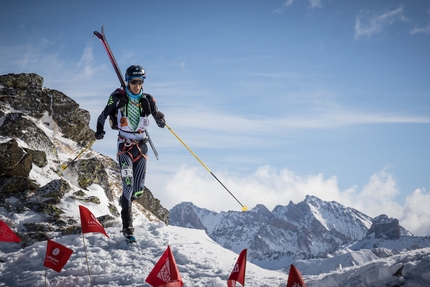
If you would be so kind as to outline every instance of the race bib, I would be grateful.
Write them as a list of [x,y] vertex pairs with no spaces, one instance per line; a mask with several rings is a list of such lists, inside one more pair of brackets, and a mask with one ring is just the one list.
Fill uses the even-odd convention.
[[130,168],[123,168],[125,169],[121,169],[121,174],[123,178],[130,177],[134,176],[133,175],[133,170]]

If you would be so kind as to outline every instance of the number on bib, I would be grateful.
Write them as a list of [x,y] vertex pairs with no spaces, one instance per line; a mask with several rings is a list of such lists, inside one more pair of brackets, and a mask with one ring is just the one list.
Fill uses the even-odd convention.
[[121,169],[121,174],[123,178],[130,177],[134,176],[133,175],[133,170],[130,168],[123,168],[125,169]]

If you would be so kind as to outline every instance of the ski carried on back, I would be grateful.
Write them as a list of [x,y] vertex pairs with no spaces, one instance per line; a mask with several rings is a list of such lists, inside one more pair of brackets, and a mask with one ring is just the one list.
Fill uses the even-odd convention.
[[[126,84],[118,65],[115,59],[107,41],[104,32],[104,26],[101,27],[101,32],[95,31],[94,30],[94,35],[98,36],[97,37],[102,43],[105,49],[109,59],[111,63],[120,82],[121,86],[125,91],[126,87]],[[158,160],[158,154],[152,141],[147,130],[145,130],[145,132],[148,138],[148,141],[152,149],[157,160]]]

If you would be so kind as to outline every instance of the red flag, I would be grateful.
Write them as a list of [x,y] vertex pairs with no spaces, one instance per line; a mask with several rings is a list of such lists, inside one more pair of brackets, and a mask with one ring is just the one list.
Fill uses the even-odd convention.
[[247,249],[244,249],[240,254],[238,258],[231,274],[229,278],[228,277],[227,286],[230,287],[235,287],[236,285],[236,281],[240,283],[244,286],[245,280],[246,263],[247,259]]
[[166,250],[160,258],[148,276],[145,281],[149,284],[154,287],[183,287],[183,281],[181,277],[175,261],[174,257],[169,245]]
[[298,269],[292,264],[291,263],[290,268],[289,275],[286,287],[306,287],[306,285]]
[[109,238],[109,237],[101,223],[98,221],[96,217],[92,214],[90,210],[89,210],[85,207],[81,205],[79,205],[80,214],[82,230],[83,233],[96,232],[98,232],[103,234]]
[[9,227],[8,225],[1,220],[0,221],[0,241],[7,242],[20,242],[21,240]]
[[52,269],[59,273],[60,273],[62,269],[69,259],[71,255],[74,251],[56,242],[49,240],[48,239],[44,265],[44,266]]

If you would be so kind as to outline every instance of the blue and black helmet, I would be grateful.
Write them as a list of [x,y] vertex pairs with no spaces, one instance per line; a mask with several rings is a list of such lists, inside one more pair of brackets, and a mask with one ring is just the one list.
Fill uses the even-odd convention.
[[127,69],[125,75],[125,79],[128,83],[131,79],[136,78],[141,78],[143,81],[146,77],[146,74],[143,68],[139,65],[133,65],[128,68]]

